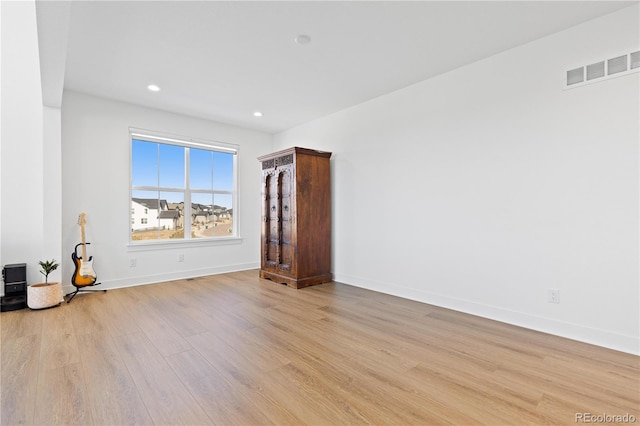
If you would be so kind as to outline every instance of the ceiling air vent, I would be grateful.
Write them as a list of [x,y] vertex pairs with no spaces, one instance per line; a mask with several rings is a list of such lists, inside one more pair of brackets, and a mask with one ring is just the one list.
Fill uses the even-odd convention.
[[565,77],[565,88],[577,87],[596,82],[602,81],[640,71],[640,51],[629,53],[607,59],[567,70]]

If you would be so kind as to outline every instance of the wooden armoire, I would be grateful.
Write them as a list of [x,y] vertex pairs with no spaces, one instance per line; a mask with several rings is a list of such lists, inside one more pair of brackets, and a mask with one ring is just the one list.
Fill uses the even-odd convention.
[[262,167],[262,211],[261,264],[260,277],[295,288],[301,288],[331,281],[331,214],[330,161],[331,153],[296,147],[258,157]]

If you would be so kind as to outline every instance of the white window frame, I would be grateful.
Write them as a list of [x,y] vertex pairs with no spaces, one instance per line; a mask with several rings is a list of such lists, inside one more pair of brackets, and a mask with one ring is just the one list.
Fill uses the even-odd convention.
[[[133,160],[132,153],[133,140],[140,140],[162,144],[215,151],[233,154],[233,186],[231,191],[213,189],[213,191],[192,189],[189,186],[189,150],[185,150],[185,178],[183,220],[184,238],[180,239],[132,240],[132,230],[129,226],[129,241],[128,245],[130,249],[183,245],[191,246],[196,245],[208,245],[233,244],[241,242],[239,213],[238,168],[239,146],[234,144],[174,135],[136,128],[129,128],[129,188],[128,211],[131,212],[131,202],[134,190],[159,191],[172,192],[175,188],[140,186],[134,187],[132,173]],[[233,221],[232,225],[233,233],[227,237],[207,237],[191,238],[191,220],[184,219],[191,217],[191,193],[231,194],[232,198]]]

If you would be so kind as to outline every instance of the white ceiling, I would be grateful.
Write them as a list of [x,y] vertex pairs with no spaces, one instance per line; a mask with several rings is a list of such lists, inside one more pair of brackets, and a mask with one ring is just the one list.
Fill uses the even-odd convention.
[[[37,9],[43,88],[46,103],[59,103],[63,88],[259,130],[274,133],[354,105],[633,4],[638,0],[631,2],[603,1],[386,1],[299,1],[295,2],[245,1],[139,1],[37,2]],[[300,34],[310,35],[312,41],[306,45],[297,45],[293,38]],[[146,90],[149,83],[158,84],[162,90],[156,94]],[[257,118],[252,115],[257,109],[265,116]]]

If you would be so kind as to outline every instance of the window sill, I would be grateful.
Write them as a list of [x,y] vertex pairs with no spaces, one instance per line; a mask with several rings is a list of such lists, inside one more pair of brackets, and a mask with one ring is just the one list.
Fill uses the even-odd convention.
[[133,243],[131,242],[127,244],[127,251],[131,252],[138,251],[159,250],[179,248],[205,247],[209,246],[230,245],[242,244],[243,239],[240,237],[228,237],[230,238],[202,239],[181,240],[177,241],[173,240],[151,241],[139,242]]

